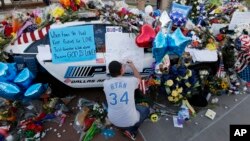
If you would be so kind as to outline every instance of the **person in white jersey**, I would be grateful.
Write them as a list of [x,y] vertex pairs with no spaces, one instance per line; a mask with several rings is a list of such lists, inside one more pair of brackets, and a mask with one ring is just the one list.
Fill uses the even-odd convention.
[[[137,134],[138,130],[139,127],[148,116],[150,111],[148,107],[143,106],[135,104],[135,91],[138,87],[141,77],[135,66],[132,61],[127,61],[127,63],[123,64],[117,61],[111,61],[108,67],[111,77],[110,79],[105,80],[103,84],[104,86],[104,90],[106,97],[108,105],[108,117],[112,124],[123,130],[124,135],[125,135],[134,141]],[[125,66],[129,66],[132,70],[134,74],[134,76],[130,77],[126,77],[122,75],[125,73]]]

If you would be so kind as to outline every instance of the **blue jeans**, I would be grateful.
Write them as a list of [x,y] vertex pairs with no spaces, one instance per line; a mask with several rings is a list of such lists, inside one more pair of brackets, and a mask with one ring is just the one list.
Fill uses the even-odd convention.
[[140,118],[138,122],[134,125],[129,127],[124,127],[120,129],[128,130],[131,134],[132,133],[136,135],[138,131],[138,129],[139,127],[148,116],[150,112],[149,108],[144,106],[138,105],[136,105],[136,108],[140,115]]

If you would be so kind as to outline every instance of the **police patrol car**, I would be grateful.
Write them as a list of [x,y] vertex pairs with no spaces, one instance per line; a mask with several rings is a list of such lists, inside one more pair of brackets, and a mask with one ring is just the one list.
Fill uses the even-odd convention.
[[[82,21],[70,22],[62,24],[55,24],[36,30],[32,32],[23,33],[14,43],[8,45],[3,51],[12,57],[14,62],[16,62],[19,70],[26,67],[35,74],[39,74],[40,71],[44,69],[55,78],[64,84],[70,87],[75,88],[103,87],[102,86],[103,81],[109,77],[107,74],[106,67],[107,63],[105,60],[106,53],[105,50],[105,36],[106,32],[123,32],[121,27],[107,28],[111,26],[102,22],[98,20],[93,21],[89,22]],[[63,30],[67,30],[69,28],[80,26],[85,26],[89,25],[93,26],[93,32],[95,51],[96,58],[93,60],[76,61],[72,61],[61,63],[55,63],[53,59],[57,56],[52,54],[55,49],[53,50],[52,46],[55,46],[56,42],[54,43],[49,39],[52,38],[52,34],[51,30],[59,28]],[[144,52],[144,58],[139,59],[143,62],[143,68],[140,73],[143,75],[149,75],[152,70],[151,66],[154,60],[151,52]],[[80,54],[80,52],[74,52],[69,50],[64,52],[67,57],[73,57]],[[65,41],[65,45],[73,38],[68,38],[69,40]],[[55,39],[58,38],[53,35]],[[92,52],[87,52],[90,54]]]

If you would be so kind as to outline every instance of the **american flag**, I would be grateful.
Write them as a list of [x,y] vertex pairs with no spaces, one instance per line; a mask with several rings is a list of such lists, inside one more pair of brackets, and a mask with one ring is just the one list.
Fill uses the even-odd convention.
[[34,41],[39,40],[45,37],[45,36],[48,32],[50,28],[50,26],[47,26],[41,29],[38,29],[32,32],[28,32],[21,34],[13,44],[19,44],[17,45],[24,44],[34,42]]
[[220,62],[218,70],[216,75],[218,75],[216,76],[221,78],[225,77],[224,65],[223,61],[222,54],[223,53],[219,52]]

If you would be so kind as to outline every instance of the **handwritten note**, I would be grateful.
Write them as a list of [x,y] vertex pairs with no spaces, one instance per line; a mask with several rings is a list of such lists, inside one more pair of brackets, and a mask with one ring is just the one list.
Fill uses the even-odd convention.
[[250,17],[249,19],[250,15],[250,12],[234,12],[233,16],[229,25],[229,29],[231,30],[235,28],[236,25],[241,24],[245,24],[243,23],[250,24]]
[[75,62],[80,61],[92,60],[96,59],[96,52],[94,38],[93,26],[92,25],[89,25],[85,26],[80,26],[68,27],[62,28],[50,29],[49,33],[51,50],[52,52],[52,62],[55,63]]
[[[106,57],[105,55],[106,63],[107,67],[108,65],[111,61],[116,60],[121,62],[124,63],[128,60],[132,60],[138,70],[138,71],[142,72],[143,68],[144,49],[137,46],[135,42],[135,35],[127,33],[126,33],[110,32],[112,33],[107,33],[105,34],[106,42]],[[132,70],[128,67],[126,67],[126,72],[131,72]],[[108,70],[107,68],[107,72],[108,74]]]

